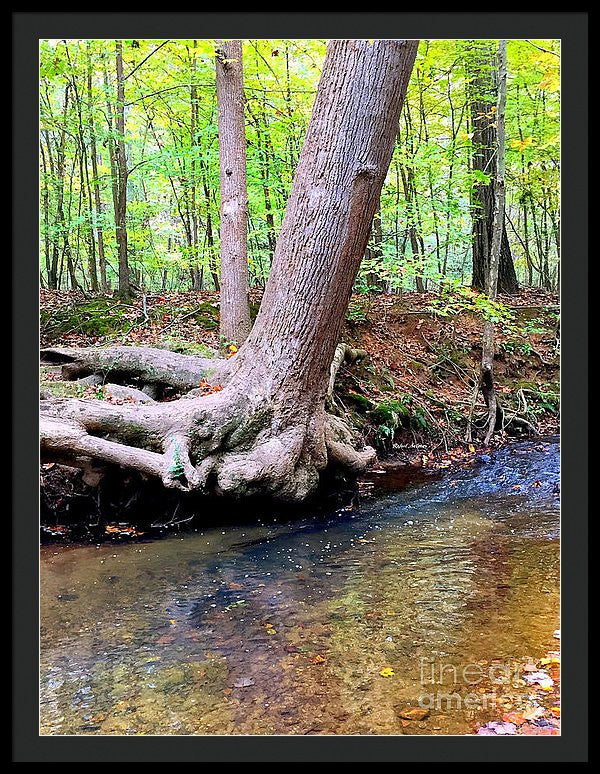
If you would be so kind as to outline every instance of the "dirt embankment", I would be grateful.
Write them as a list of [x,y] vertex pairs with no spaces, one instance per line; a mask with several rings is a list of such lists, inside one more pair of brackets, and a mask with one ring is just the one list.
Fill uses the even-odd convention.
[[[485,414],[482,397],[478,396],[473,408],[474,438],[470,444],[465,441],[465,431],[474,396],[481,352],[482,313],[481,297],[464,291],[440,299],[435,293],[422,293],[354,295],[348,308],[343,340],[367,352],[366,359],[340,368],[331,410],[348,415],[362,432],[366,442],[376,447],[384,466],[408,465],[436,469],[460,463],[481,451],[477,435],[477,420]],[[80,293],[41,290],[41,346],[99,347],[118,344],[157,346],[185,353],[212,356],[219,351],[219,299],[217,293],[149,293],[125,304],[110,298],[84,296]],[[531,434],[549,435],[559,433],[559,311],[557,295],[529,289],[511,297],[502,297],[493,313],[498,315],[495,367],[496,388],[505,414],[504,429],[493,437],[493,446]],[[63,381],[59,367],[44,365],[40,370],[40,388],[49,395],[72,396],[123,402],[99,385]],[[48,490],[51,480],[61,479],[56,470],[42,470]],[[251,293],[252,312],[255,316],[260,302],[260,292]]]

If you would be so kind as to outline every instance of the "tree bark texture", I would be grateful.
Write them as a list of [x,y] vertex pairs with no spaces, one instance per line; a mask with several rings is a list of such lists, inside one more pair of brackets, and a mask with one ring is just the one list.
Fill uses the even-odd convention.
[[131,295],[128,258],[127,232],[126,223],[127,199],[127,182],[128,172],[124,136],[125,130],[124,83],[122,49],[122,41],[116,41],[116,74],[117,82],[116,127],[117,137],[116,148],[117,194],[115,217],[116,238],[118,250],[119,295],[126,298]]
[[[495,300],[497,296],[502,245],[502,241],[505,236],[505,113],[507,76],[506,41],[500,39],[498,49],[498,93],[496,115],[497,128],[496,133],[497,144],[496,149],[497,160],[494,184],[495,198],[490,258],[486,289],[489,300]],[[482,338],[481,387],[488,411],[486,426],[485,443],[488,444],[496,427],[503,419],[494,387],[494,368],[495,336],[494,323],[486,319]]]
[[246,149],[242,53],[242,44],[240,40],[220,41],[216,50],[216,76],[218,111],[220,184],[221,302],[220,332],[224,340],[241,344],[251,330],[248,294],[248,260],[247,243],[248,221],[248,202],[246,172]]
[[[491,177],[489,184],[477,183],[472,191],[473,229],[472,288],[485,292],[487,288],[493,232],[495,201],[495,183],[497,168],[497,135],[495,57],[493,50],[486,41],[472,41],[468,62],[472,81],[469,88],[470,115],[473,151],[472,162],[473,170],[482,172]],[[500,260],[498,272],[498,292],[511,294],[517,292],[518,284],[504,219],[502,224]]]

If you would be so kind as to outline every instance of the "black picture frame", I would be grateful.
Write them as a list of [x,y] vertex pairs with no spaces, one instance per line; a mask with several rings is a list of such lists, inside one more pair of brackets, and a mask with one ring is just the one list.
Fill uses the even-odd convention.
[[[13,369],[13,762],[276,762],[299,761],[430,762],[587,761],[587,361],[587,103],[587,13],[478,13],[460,12],[438,13],[270,13],[12,12],[13,156]],[[562,402],[562,734],[558,737],[332,737],[39,737],[38,732],[38,397],[38,135],[38,39],[43,38],[187,38],[193,28],[201,38],[352,38],[356,37],[449,38],[558,38],[562,39],[562,253],[565,261],[561,275]]]

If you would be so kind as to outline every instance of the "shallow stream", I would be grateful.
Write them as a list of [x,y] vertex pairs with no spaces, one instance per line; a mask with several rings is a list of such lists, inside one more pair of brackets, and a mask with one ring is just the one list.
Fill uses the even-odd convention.
[[[514,444],[480,463],[397,491],[392,476],[373,476],[374,490],[353,509],[280,523],[265,515],[261,523],[200,528],[153,541],[86,545],[44,545],[41,550],[41,734],[465,734],[498,715],[498,705],[485,697],[509,695],[517,690],[501,678],[512,665],[539,658],[557,643],[552,634],[559,626],[559,448],[554,440]],[[424,719],[401,717],[420,703],[431,707]],[[468,694],[482,699],[457,703]]]

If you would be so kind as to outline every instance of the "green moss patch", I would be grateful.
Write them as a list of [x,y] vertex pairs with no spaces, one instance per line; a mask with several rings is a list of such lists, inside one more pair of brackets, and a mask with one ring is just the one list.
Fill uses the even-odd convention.
[[40,315],[40,323],[42,332],[49,338],[56,338],[71,333],[78,333],[98,337],[124,333],[132,326],[131,311],[128,307],[121,307],[110,299],[96,299],[83,303],[73,304],[59,309],[49,310],[42,309]]
[[202,343],[184,340],[174,337],[167,337],[157,344],[158,347],[181,354],[195,355],[207,358],[211,358],[216,356],[215,351]]
[[423,411],[419,406],[415,406],[411,395],[401,395],[396,398],[380,402],[369,414],[369,422],[375,426],[375,443],[382,450],[388,449],[393,443],[397,432],[403,429],[426,431],[429,427]]

